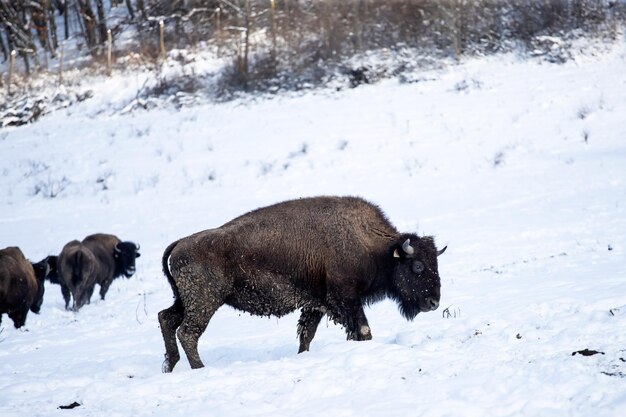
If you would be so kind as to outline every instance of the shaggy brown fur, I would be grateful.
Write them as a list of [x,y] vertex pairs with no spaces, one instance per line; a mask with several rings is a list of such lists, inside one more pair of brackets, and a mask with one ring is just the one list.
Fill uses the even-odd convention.
[[158,313],[166,349],[163,372],[170,372],[179,359],[176,337],[180,340],[192,368],[203,367],[197,351],[197,342],[215,311],[224,304],[255,315],[282,316],[301,308],[298,330],[301,352],[307,350],[322,317],[326,314],[333,320],[343,325],[350,340],[369,340],[372,336],[362,305],[390,297],[397,301],[403,315],[411,320],[421,311],[430,311],[437,308],[440,296],[440,284],[437,261],[438,252],[432,238],[397,232],[378,207],[360,198],[346,197],[317,197],[284,202],[245,214],[217,228],[200,232],[172,243],[163,254],[163,268],[174,293],[175,301],[173,306]]
[[85,238],[82,242],[74,241],[67,244],[63,249],[57,260],[58,278],[67,308],[69,307],[70,295],[74,298],[73,310],[77,310],[84,305],[89,303],[95,284],[100,284],[100,296],[103,301],[113,280],[122,275],[128,278],[135,273],[135,259],[140,256],[137,245],[132,242],[123,242],[114,235],[106,234],[93,234]]
[[93,292],[95,283],[95,273],[97,266],[97,261],[95,255],[83,244],[77,240],[73,240],[65,245],[58,256],[57,263],[58,274],[65,302],[66,309],[69,308],[70,294],[73,299],[73,303],[72,310],[77,311],[85,304],[89,304],[91,296]]
[[7,313],[13,321],[15,327],[20,329],[25,323],[28,310],[38,313],[43,300],[44,288],[43,282],[47,271],[45,260],[37,264],[33,264],[27,260],[21,250],[17,247],[8,247],[0,251],[0,323],[3,314]]
[[139,247],[134,242],[122,242],[118,237],[108,234],[95,234],[86,237],[83,241],[84,245],[89,248],[98,260],[99,267],[96,272],[95,280],[100,286],[100,296],[103,301],[107,292],[113,280],[118,277],[123,276],[129,278],[135,273],[135,259],[141,255],[138,251]]

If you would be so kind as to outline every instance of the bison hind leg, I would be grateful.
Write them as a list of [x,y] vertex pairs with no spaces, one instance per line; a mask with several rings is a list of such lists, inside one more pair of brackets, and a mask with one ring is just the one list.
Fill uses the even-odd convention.
[[298,354],[309,350],[310,344],[314,337],[318,326],[324,314],[322,311],[314,309],[302,309],[301,315],[298,322],[297,333],[299,337],[300,343]]
[[203,300],[206,304],[197,300],[185,306],[184,318],[180,326],[177,331],[177,335],[186,355],[192,369],[195,369],[204,367],[199,355],[197,347],[199,338],[205,330],[212,316],[223,303],[216,298],[209,300]]
[[68,310],[69,310],[69,306],[71,298],[71,294],[70,290],[65,284],[61,283],[61,289],[62,295],[64,299],[65,303],[65,309]]
[[166,352],[164,362],[162,366],[162,370],[165,374],[171,372],[178,361],[179,361],[180,357],[176,340],[176,331],[182,323],[184,317],[184,313],[182,304],[178,298],[171,307],[159,312],[158,317],[165,345]]

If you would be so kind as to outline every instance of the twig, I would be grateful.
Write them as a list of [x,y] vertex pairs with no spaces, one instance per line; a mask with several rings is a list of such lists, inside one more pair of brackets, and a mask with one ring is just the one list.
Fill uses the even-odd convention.
[[[139,305],[141,301],[141,298],[138,302],[136,309],[136,320],[138,323],[138,324],[142,325],[142,323],[139,319],[138,314]],[[143,302],[144,308],[143,306],[145,316],[147,316],[146,301],[146,294],[144,291],[143,296]]]

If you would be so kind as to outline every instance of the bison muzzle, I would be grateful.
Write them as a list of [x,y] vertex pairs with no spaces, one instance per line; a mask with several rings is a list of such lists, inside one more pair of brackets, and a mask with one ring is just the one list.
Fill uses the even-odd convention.
[[368,340],[373,338],[362,306],[388,297],[396,301],[403,316],[412,321],[418,313],[436,310],[440,299],[440,281],[437,258],[445,249],[437,250],[433,238],[398,232],[378,207],[362,199],[353,197],[314,197],[284,202],[247,213],[215,229],[206,230],[174,242],[167,247],[162,258],[164,272],[172,288],[175,300],[173,306],[158,313],[166,350],[163,372],[171,372],[180,358],[176,338],[180,340],[192,369],[204,366],[197,351],[198,339],[205,330],[213,314],[224,304],[255,315],[280,317],[300,308],[301,312],[298,324],[299,352],[307,351],[324,314],[345,328],[348,340]]

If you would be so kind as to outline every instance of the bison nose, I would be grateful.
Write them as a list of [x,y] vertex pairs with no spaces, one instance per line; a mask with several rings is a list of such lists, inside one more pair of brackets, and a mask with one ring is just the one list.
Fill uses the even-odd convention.
[[430,310],[433,311],[437,309],[439,305],[439,301],[432,297],[427,297],[426,299],[426,303],[429,308],[430,306]]

